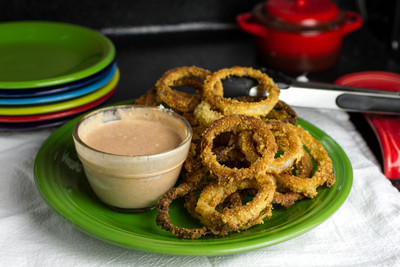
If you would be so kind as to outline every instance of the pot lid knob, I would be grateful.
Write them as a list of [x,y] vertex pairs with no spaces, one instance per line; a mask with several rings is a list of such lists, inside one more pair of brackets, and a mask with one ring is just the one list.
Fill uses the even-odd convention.
[[333,1],[329,0],[267,0],[265,4],[265,10],[267,14],[276,18],[284,21],[289,23],[305,25],[309,26],[317,24],[334,20],[339,14],[339,9]]

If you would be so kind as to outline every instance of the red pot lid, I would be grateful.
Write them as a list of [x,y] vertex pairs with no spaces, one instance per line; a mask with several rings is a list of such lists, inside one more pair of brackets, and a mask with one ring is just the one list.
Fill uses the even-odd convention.
[[328,22],[333,20],[337,17],[339,13],[339,9],[333,1],[329,0],[268,0],[265,4],[265,12],[271,16],[284,21],[288,23],[304,25],[313,25],[321,23]]

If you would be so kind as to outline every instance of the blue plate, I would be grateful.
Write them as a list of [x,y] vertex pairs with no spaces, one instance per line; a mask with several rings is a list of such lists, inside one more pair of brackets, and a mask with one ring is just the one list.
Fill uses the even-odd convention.
[[115,67],[116,63],[112,61],[112,63],[102,70],[92,75],[79,80],[59,85],[39,88],[25,89],[14,90],[4,89],[0,89],[0,97],[3,98],[29,97],[34,97],[46,95],[55,94],[78,88],[94,82],[107,76],[111,69]]
[[49,95],[32,97],[16,98],[0,98],[0,105],[29,105],[49,103],[67,100],[85,95],[105,86],[113,77],[117,69],[117,65],[113,63],[113,66],[105,73],[103,77],[88,85],[81,87],[77,89],[65,91],[58,94],[53,94]]

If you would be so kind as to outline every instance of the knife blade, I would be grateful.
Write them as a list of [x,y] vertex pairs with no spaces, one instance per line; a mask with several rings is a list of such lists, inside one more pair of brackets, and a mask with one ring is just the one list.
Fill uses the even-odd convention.
[[[387,91],[375,89],[363,88],[337,85],[325,83],[313,82],[305,82],[299,81],[279,73],[280,77],[276,83],[280,90],[280,99],[290,105],[296,107],[300,107],[324,109],[331,109],[342,110],[352,112],[375,113],[400,115],[400,93],[395,91]],[[242,95],[259,96],[268,96],[268,92],[257,87],[257,82],[251,78],[233,77],[223,82],[224,88],[224,96],[231,97]],[[276,81],[274,77],[269,74]]]

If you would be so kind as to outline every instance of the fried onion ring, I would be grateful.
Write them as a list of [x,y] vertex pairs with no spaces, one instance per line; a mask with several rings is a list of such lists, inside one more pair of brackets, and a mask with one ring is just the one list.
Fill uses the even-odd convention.
[[[279,89],[267,75],[258,70],[244,67],[234,67],[213,72],[193,66],[176,68],[166,72],[157,82],[155,86],[133,104],[153,106],[163,104],[185,117],[193,128],[192,144],[182,169],[180,184],[170,190],[159,199],[156,206],[158,213],[156,220],[157,225],[179,237],[193,239],[200,238],[207,235],[224,236],[232,232],[237,232],[262,223],[271,217],[273,207],[280,206],[287,209],[303,197],[314,198],[319,187],[324,185],[331,187],[335,181],[331,159],[323,146],[305,130],[296,126],[297,114],[289,105],[279,99]],[[268,92],[268,97],[257,97],[243,96],[231,98],[224,97],[223,80],[232,76],[254,78],[260,86]],[[169,211],[171,203],[178,198],[184,198],[184,206],[191,216],[202,224],[199,228],[191,229],[174,225],[171,221]],[[176,89],[180,86],[195,88],[196,94],[189,94]]]
[[[275,183],[270,175],[264,175],[261,177],[254,176],[227,184],[211,183],[202,190],[198,199],[195,210],[201,217],[201,222],[206,225],[209,230],[214,234],[223,236],[232,231],[237,231],[247,229],[256,224],[262,224],[264,218],[272,216],[272,201],[275,190]],[[254,188],[257,192],[253,199],[244,205],[237,205],[232,208],[225,207],[223,210],[219,211],[216,208],[218,204],[223,202],[227,197],[239,190],[247,189]]]
[[[238,114],[243,114],[253,116],[266,116],[273,108],[279,99],[279,89],[270,77],[258,70],[251,68],[237,66],[227,69],[222,69],[215,72],[207,77],[204,83],[203,96],[212,106],[214,106],[225,115]],[[230,98],[225,98],[223,95],[223,90],[222,79],[230,76],[249,77],[256,79],[258,82],[258,86],[264,88],[268,93],[268,97],[258,102],[243,102]]]
[[157,106],[157,93],[155,88],[151,88],[153,89],[148,90],[145,94],[141,96],[137,99],[134,102],[135,105],[141,105],[154,107]]
[[[216,206],[216,210],[219,212],[226,208],[231,209],[233,208],[242,206],[242,195],[240,192],[236,191],[230,195],[221,203],[220,203]],[[202,216],[198,213],[195,210],[197,205],[198,199],[198,194],[196,191],[192,191],[185,195],[185,203],[184,205],[187,210],[191,216],[199,220],[200,221],[202,221]],[[219,234],[220,232],[216,232],[216,230],[214,230],[214,234]]]
[[246,158],[250,163],[254,163],[261,156],[258,152],[257,150],[256,143],[255,145],[256,139],[254,135],[253,135],[251,131],[243,131],[239,133],[238,138],[238,146]]
[[276,191],[273,199],[272,204],[278,204],[287,209],[288,208],[293,205],[296,201],[304,198],[304,196],[303,194],[290,191],[286,192],[280,192]]
[[301,193],[310,198],[316,197],[317,193],[317,188],[325,184],[329,187],[335,183],[335,175],[334,177],[332,162],[327,152],[321,143],[320,143],[305,130],[300,127],[296,127],[298,133],[302,142],[307,148],[312,158],[315,162],[317,166],[314,172],[311,177],[302,177],[298,176],[288,173],[282,173],[275,176],[277,182],[285,187],[290,189],[291,191]]
[[[291,127],[286,123],[275,120],[266,121],[266,123],[274,135],[278,148],[281,154],[273,160],[267,168],[267,173],[279,173],[291,168],[295,161],[300,160],[304,153],[303,146],[297,133],[296,128]],[[244,131],[239,134],[238,143],[241,150],[250,162],[255,162],[260,156],[260,155],[255,144],[261,141],[258,135],[252,135],[250,131]]]
[[291,106],[280,100],[279,100],[273,108],[266,116],[267,117],[265,118],[278,120],[283,122],[288,123],[295,125],[296,125],[297,121],[297,117],[298,117],[296,112]]
[[199,124],[207,127],[211,125],[214,121],[219,119],[223,117],[223,114],[215,110],[212,110],[211,105],[211,104],[204,100],[195,108],[194,113],[194,115],[197,120]]
[[267,172],[272,173],[279,173],[290,168],[294,163],[295,161],[300,160],[304,153],[303,146],[299,137],[297,134],[296,127],[279,121],[273,120],[265,121],[273,133],[278,146],[278,151],[284,152],[274,159],[272,163],[267,167]]
[[194,239],[209,234],[209,232],[206,227],[199,228],[195,229],[190,229],[182,227],[178,227],[172,224],[170,219],[169,212],[171,202],[176,199],[184,196],[199,189],[199,185],[187,183],[182,183],[176,187],[172,188],[159,199],[156,205],[158,212],[156,219],[156,223],[163,229],[169,231],[173,234],[179,237],[186,238]]
[[313,171],[313,162],[308,152],[304,150],[303,157],[295,164],[296,166],[296,176],[303,177],[310,177]]
[[208,70],[194,66],[188,67],[180,67],[167,71],[157,82],[155,86],[157,91],[157,95],[159,99],[173,109],[182,112],[192,112],[199,103],[200,101],[200,94],[194,95],[174,90],[170,87],[175,86],[182,86],[186,85],[194,88],[200,92],[203,88],[203,82],[206,78],[206,77],[212,73]]
[[[214,122],[206,131],[203,136],[201,143],[201,158],[204,164],[210,169],[213,174],[217,176],[220,182],[226,182],[243,179],[257,173],[265,173],[268,166],[273,159],[277,149],[274,137],[270,129],[265,122],[260,119],[243,115],[228,115]],[[216,156],[213,152],[213,140],[222,133],[227,132],[239,132],[245,130],[251,130],[258,134],[258,135],[262,141],[258,145],[258,151],[262,154],[259,158],[247,168],[230,168],[219,163]]]

